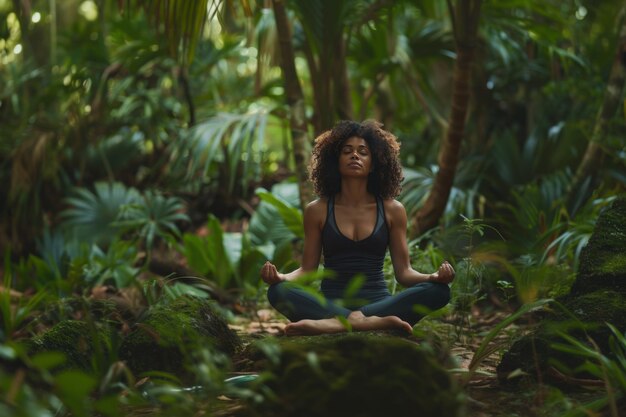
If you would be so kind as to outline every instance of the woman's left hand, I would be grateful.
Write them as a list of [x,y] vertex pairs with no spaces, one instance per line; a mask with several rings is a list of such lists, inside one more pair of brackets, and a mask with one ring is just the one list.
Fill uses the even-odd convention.
[[453,281],[455,275],[455,271],[452,266],[447,261],[443,261],[445,262],[439,267],[437,272],[431,274],[431,281],[447,284]]

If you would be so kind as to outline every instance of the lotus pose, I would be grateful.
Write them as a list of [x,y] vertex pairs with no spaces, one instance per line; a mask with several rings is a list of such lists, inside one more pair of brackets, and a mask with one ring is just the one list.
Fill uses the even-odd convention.
[[[393,134],[382,129],[381,125],[372,121],[363,122],[341,121],[333,128],[316,138],[310,168],[310,179],[319,198],[307,205],[304,211],[304,245],[301,267],[289,273],[282,273],[268,260],[261,269],[261,277],[269,286],[268,295],[269,303],[292,322],[284,328],[287,335],[335,333],[343,332],[350,328],[355,331],[397,329],[412,332],[412,326],[422,318],[425,310],[432,311],[445,307],[450,298],[449,283],[454,279],[455,271],[448,262],[444,262],[435,273],[427,274],[414,270],[411,265],[406,237],[407,215],[404,206],[394,198],[400,193],[402,173],[399,157],[399,144]],[[331,276],[322,280],[321,291],[325,299],[320,299],[290,282],[307,273],[317,271],[322,253],[325,270],[333,271]],[[393,295],[389,292],[383,273],[383,261],[389,248],[396,281],[406,289]],[[353,279],[362,279],[361,286],[350,285]]]

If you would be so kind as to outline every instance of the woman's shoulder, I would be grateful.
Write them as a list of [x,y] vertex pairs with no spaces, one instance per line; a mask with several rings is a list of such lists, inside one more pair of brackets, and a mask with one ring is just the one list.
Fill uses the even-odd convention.
[[326,215],[328,200],[327,198],[322,197],[308,203],[304,211],[307,214],[315,216],[322,215]]
[[386,220],[389,227],[392,228],[396,226],[403,228],[406,228],[407,220],[407,216],[405,208],[402,203],[392,198],[383,200],[384,207]]
[[321,230],[326,220],[327,210],[327,205],[328,201],[324,198],[320,198],[307,204],[304,210],[304,219],[305,225],[315,225]]
[[397,200],[393,198],[388,198],[390,199],[384,199],[383,202],[384,207],[385,211],[386,212],[392,215],[405,214],[406,216],[406,212],[405,208],[402,203]]
[[328,199],[325,197],[321,197],[319,198],[314,200],[308,203],[305,209],[317,210],[318,209],[322,207],[325,209],[328,203]]

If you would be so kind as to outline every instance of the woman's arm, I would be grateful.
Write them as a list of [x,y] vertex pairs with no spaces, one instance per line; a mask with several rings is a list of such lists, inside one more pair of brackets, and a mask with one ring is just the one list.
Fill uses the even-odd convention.
[[304,211],[303,217],[304,235],[304,245],[301,265],[298,269],[286,274],[278,272],[276,266],[267,261],[261,269],[261,277],[266,283],[271,284],[277,283],[281,281],[291,281],[309,272],[316,271],[319,265],[322,247],[321,238],[321,233],[326,214],[326,202],[322,200],[315,200],[307,205]]
[[407,217],[405,208],[401,203],[395,200],[385,200],[385,211],[390,233],[390,241],[389,248],[396,279],[403,287],[409,287],[422,282],[431,282],[450,283],[454,278],[455,272],[451,265],[446,261],[439,267],[437,272],[426,274],[417,271],[412,268],[410,260],[406,236],[407,222]]

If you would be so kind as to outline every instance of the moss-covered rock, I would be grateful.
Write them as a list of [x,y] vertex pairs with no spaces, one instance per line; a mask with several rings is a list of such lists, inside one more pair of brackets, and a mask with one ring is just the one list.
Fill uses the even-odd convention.
[[239,338],[228,326],[225,320],[208,301],[192,297],[182,297],[169,304],[161,304],[151,307],[145,317],[123,341],[119,353],[121,359],[125,360],[130,368],[137,374],[149,371],[158,371],[167,372],[184,379],[191,374],[188,371],[192,360],[193,352],[198,349],[208,347],[226,355],[232,355],[240,344]]
[[313,416],[346,415],[358,417],[377,416],[458,416],[462,411],[462,398],[448,373],[430,354],[416,344],[401,338],[358,335],[315,337],[304,343],[300,337],[282,344],[272,353],[268,353],[267,370],[254,389],[264,400],[250,405],[247,414],[255,416]]
[[605,355],[610,355],[609,343],[610,331],[606,323],[610,323],[623,333],[626,329],[626,304],[623,299],[626,294],[626,197],[622,196],[617,198],[601,212],[589,242],[582,251],[579,270],[570,294],[558,300],[565,310],[555,305],[553,314],[544,321],[530,334],[519,339],[503,357],[498,367],[498,374],[503,382],[515,370],[520,369],[533,376],[541,375],[543,379],[558,382],[559,376],[554,372],[556,363],[561,364],[573,372],[585,360],[581,356],[556,349],[553,345],[567,343],[560,333],[565,333],[594,349],[599,348]]
[[[626,304],[623,293],[608,289],[601,289],[590,293],[579,296],[571,296],[561,299],[561,302],[567,311],[571,312],[577,319],[591,327],[596,326],[605,327],[604,323],[610,323],[622,330],[626,329]],[[563,321],[568,320],[571,316],[561,310],[556,310],[558,320]]]
[[99,359],[108,358],[113,354],[110,349],[110,342],[113,332],[110,327],[102,323],[88,322],[73,320],[63,320],[41,335],[32,339],[27,348],[30,356],[44,352],[62,352],[67,359],[61,368],[75,368],[88,371],[93,369],[94,361]]
[[[554,371],[557,362],[573,370],[583,363],[585,358],[574,354],[564,352],[554,348],[554,344],[566,344],[565,340],[559,333],[566,333],[594,349],[589,340],[590,337],[603,353],[610,355],[609,338],[611,333],[606,323],[610,323],[622,332],[626,329],[626,305],[622,293],[610,290],[600,290],[584,295],[561,300],[564,310],[554,305],[554,313],[543,321],[534,332],[521,338],[506,352],[497,368],[498,374],[503,381],[515,370],[520,369],[534,377],[540,372],[543,379],[549,381],[558,382],[558,376]],[[585,376],[581,372],[579,376]]]
[[46,304],[44,309],[36,318],[37,325],[50,326],[65,320],[77,320],[81,321],[90,320],[103,323],[104,322],[114,326],[121,327],[121,317],[114,303],[109,300],[97,300],[84,297],[72,297],[61,298]]
[[598,219],[592,235],[588,243],[583,249],[580,259],[580,265],[576,280],[572,288],[572,294],[582,294],[591,292],[601,288],[613,289],[617,291],[626,292],[626,197],[622,196],[616,199],[607,207],[603,210]]

